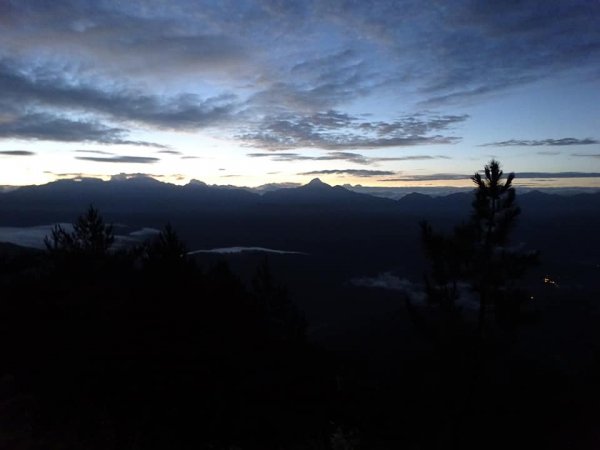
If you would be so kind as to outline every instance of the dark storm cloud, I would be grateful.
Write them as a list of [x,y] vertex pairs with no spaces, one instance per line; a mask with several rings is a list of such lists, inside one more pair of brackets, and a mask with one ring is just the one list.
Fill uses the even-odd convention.
[[329,175],[334,174],[343,175],[347,175],[359,177],[370,177],[390,175],[394,175],[396,173],[392,171],[369,170],[349,169],[334,169],[330,170],[319,170],[300,173],[297,175]]
[[309,115],[285,115],[267,118],[257,125],[257,130],[238,136],[246,145],[268,149],[273,151],[300,148],[318,148],[328,150],[368,149],[415,146],[429,144],[453,144],[459,141],[459,137],[441,135],[432,133],[448,130],[452,126],[465,121],[469,117],[465,115],[429,116],[419,114],[401,118],[393,122],[367,121],[336,111]]
[[480,145],[482,147],[497,147],[520,146],[561,146],[584,145],[590,145],[599,143],[598,139],[586,138],[582,139],[574,138],[563,138],[559,139],[528,140],[519,140],[513,139],[504,141],[488,143]]
[[31,156],[35,155],[35,152],[22,150],[2,150],[4,151],[0,151],[0,155],[11,156]]
[[96,162],[103,163],[121,163],[144,164],[150,164],[158,162],[159,158],[150,157],[128,156],[124,155],[120,156],[116,155],[109,157],[76,157],[76,159],[86,161]]

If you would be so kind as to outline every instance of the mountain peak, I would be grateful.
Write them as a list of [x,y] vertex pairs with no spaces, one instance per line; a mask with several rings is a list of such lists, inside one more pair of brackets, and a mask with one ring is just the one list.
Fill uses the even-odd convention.
[[318,178],[315,178],[311,180],[306,186],[317,187],[329,187],[331,186],[323,182]]
[[207,184],[199,180],[195,179],[191,179],[188,183],[187,185],[190,186],[199,186],[206,187],[207,185]]

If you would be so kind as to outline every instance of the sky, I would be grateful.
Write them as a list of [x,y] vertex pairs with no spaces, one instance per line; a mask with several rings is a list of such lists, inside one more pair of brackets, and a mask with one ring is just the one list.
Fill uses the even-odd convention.
[[269,183],[303,183],[317,177],[331,184],[360,184],[366,186],[418,186],[468,185],[467,177],[494,157],[525,186],[600,186],[600,1],[363,0],[293,1],[275,0],[163,1],[0,0],[0,185],[40,184],[63,178],[108,177],[120,174],[144,174],[179,185],[195,179],[211,184],[253,186]]

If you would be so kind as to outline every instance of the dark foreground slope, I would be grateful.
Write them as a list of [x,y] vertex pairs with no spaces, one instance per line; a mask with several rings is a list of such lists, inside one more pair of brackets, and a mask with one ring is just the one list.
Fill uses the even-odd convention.
[[[287,297],[307,318],[306,340],[280,339],[270,331],[282,324],[281,308],[260,308],[257,294],[264,291],[253,280],[266,255],[255,252],[225,255],[202,253],[193,256],[198,268],[156,269],[126,258],[103,263],[81,262],[67,268],[49,263],[43,253],[9,248],[3,253],[1,306],[3,358],[0,385],[0,445],[9,448],[244,448],[346,449],[369,448],[501,448],[520,446],[551,448],[594,448],[598,440],[599,363],[598,308],[598,195],[563,198],[536,193],[518,196],[522,210],[513,244],[541,250],[543,263],[529,281],[534,297],[520,326],[481,346],[469,328],[449,346],[436,341],[406,308],[405,297],[419,290],[425,265],[419,240],[418,220],[425,219],[446,230],[469,216],[471,196],[465,193],[438,199],[413,195],[397,201],[376,199],[318,183],[261,196],[233,189],[196,185],[178,187],[147,180],[124,180],[117,182],[66,182],[0,195],[1,225],[33,225],[71,221],[93,202],[109,222],[156,229],[170,221],[191,250],[236,246],[256,246],[303,253],[269,255],[273,298],[280,298],[279,283],[287,285]],[[556,284],[543,283],[546,275]],[[429,327],[436,322],[425,316]]]

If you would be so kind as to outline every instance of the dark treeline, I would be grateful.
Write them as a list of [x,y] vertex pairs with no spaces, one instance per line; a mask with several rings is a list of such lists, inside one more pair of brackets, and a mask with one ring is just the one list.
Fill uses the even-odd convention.
[[[477,188],[470,215],[466,210],[463,222],[442,234],[431,223],[421,223],[421,238],[428,266],[423,268],[425,300],[417,301],[405,293],[385,291],[376,295],[366,287],[346,291],[370,300],[384,301],[386,296],[398,304],[398,311],[373,326],[366,317],[364,331],[342,337],[335,348],[315,344],[307,335],[307,323],[292,294],[274,276],[267,258],[257,265],[253,276],[243,282],[224,261],[202,265],[188,256],[186,246],[170,224],[145,244],[115,248],[113,229],[92,206],[75,221],[72,232],[57,225],[47,238],[45,252],[4,246],[0,263],[0,449],[316,449],[345,450],[406,448],[423,449],[588,448],[597,438],[600,362],[600,340],[595,341],[596,358],[587,366],[573,367],[536,354],[545,352],[543,333],[558,333],[553,324],[566,324],[567,316],[557,320],[540,313],[523,278],[539,262],[538,253],[514,246],[510,238],[520,213],[510,174],[504,181],[498,162],[492,161],[482,175],[473,176]],[[587,305],[584,314],[593,322],[598,314],[589,304],[569,297],[570,304]],[[559,315],[574,310],[560,306]],[[570,343],[575,354],[578,343]]]
[[325,423],[322,399],[334,392],[327,376],[328,362],[305,342],[305,320],[288,299],[285,289],[272,279],[267,261],[260,265],[250,286],[246,286],[222,263],[203,270],[187,257],[185,247],[170,226],[141,246],[112,252],[113,231],[92,206],[68,233],[58,225],[46,240],[47,252],[7,257],[3,261],[0,315],[4,385],[15,396],[5,418],[12,431],[3,429],[3,444],[23,448],[158,448],[226,448],[237,443],[277,446],[284,442],[306,440],[305,430],[327,433],[327,426],[320,430],[317,424]]

